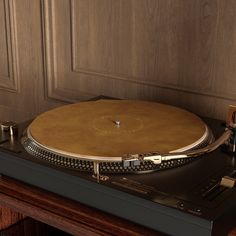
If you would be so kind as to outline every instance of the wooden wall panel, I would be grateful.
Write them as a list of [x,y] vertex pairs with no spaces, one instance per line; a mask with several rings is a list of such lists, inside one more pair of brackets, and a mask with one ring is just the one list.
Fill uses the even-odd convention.
[[53,101],[48,101],[45,95],[44,86],[44,76],[42,38],[41,0],[23,0],[19,1],[13,0],[0,0],[0,27],[1,31],[0,36],[0,122],[3,120],[13,120],[17,122],[21,122],[32,118],[43,111],[44,111],[61,104]]
[[15,36],[15,19],[14,2],[11,0],[0,0],[0,27],[1,31],[0,38],[0,89],[8,90],[14,92],[16,92],[18,88],[18,64],[17,51]]
[[[4,1],[0,1],[0,27],[2,30],[0,37],[0,65],[1,77],[9,77],[9,72],[8,63],[9,59],[8,59],[7,41],[6,26],[6,19],[5,15],[6,9],[4,3]],[[6,59],[7,57],[7,60],[4,59]]]
[[45,46],[48,92],[50,98],[66,101],[76,101],[101,94],[123,98],[156,100],[181,106],[200,114],[214,117],[223,118],[223,111],[226,111],[225,100],[232,104],[236,99],[236,87],[231,85],[235,84],[236,71],[235,67],[236,37],[236,2],[219,0],[199,0],[195,1],[181,0],[176,1],[172,0],[163,1],[159,0],[63,0],[51,1],[43,0],[43,16],[45,25]]
[[6,118],[20,120],[28,119],[44,111],[67,102],[72,102],[90,98],[101,94],[122,98],[155,100],[181,106],[199,114],[223,119],[227,104],[236,103],[236,88],[235,84],[236,72],[236,2],[232,0],[198,0],[194,1],[184,0],[38,0],[0,0],[0,106],[1,120]]
[[25,218],[25,216],[19,213],[15,212],[9,208],[8,208],[5,206],[0,205],[0,234],[1,236],[4,235],[8,235],[6,234],[1,234],[2,233],[4,229],[6,229],[12,225],[15,224]]

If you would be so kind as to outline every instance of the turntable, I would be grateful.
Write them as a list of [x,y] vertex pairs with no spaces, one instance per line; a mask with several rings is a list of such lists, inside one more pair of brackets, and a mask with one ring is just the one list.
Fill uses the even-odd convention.
[[182,109],[164,104],[141,101],[101,99],[95,101],[82,102],[63,106],[41,114],[32,121],[17,125],[11,122],[2,122],[1,127],[0,150],[0,172],[3,174],[113,214],[145,226],[168,234],[183,235],[210,235],[216,232],[218,223],[230,214],[236,213],[232,210],[236,203],[235,179],[236,171],[234,154],[235,148],[235,107],[230,107],[226,125],[222,126],[222,122],[210,119],[202,119],[194,114]]

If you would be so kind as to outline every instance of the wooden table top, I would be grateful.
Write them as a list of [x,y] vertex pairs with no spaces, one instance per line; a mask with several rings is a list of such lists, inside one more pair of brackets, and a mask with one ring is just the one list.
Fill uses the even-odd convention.
[[92,208],[71,200],[61,197],[57,195],[23,183],[1,175],[0,182],[0,204],[1,204],[25,215],[60,229],[73,235],[93,236],[94,235],[162,235],[162,234],[117,217]]
[[[155,236],[153,235],[160,236],[163,234],[112,215],[65,198],[57,195],[10,178],[1,175],[0,182],[0,204],[10,208],[15,211],[62,230],[73,235],[93,236],[94,235],[131,235],[136,236],[140,235]],[[236,236],[236,227],[226,234],[230,236]],[[236,226],[236,219],[235,224]]]

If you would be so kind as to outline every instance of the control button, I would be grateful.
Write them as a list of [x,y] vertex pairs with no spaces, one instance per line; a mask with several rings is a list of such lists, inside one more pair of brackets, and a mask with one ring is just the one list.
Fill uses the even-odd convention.
[[185,206],[183,202],[179,202],[178,204],[178,208],[183,209],[184,209]]
[[200,208],[196,208],[195,210],[197,213],[201,213],[201,209]]
[[191,214],[200,215],[198,216],[202,215],[202,212],[201,208],[197,207],[195,207],[191,209],[188,209],[188,212],[193,213]]
[[11,137],[12,136],[16,134],[17,132],[17,124],[14,122],[10,121],[7,121],[3,122],[0,124],[1,128],[2,131],[6,132],[10,132]]

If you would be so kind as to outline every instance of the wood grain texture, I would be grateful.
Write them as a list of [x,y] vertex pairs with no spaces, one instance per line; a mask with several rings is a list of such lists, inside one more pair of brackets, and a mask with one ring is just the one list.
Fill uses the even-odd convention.
[[8,0],[0,0],[0,24],[1,28],[0,41],[0,121],[5,120],[13,120],[17,122],[21,122],[33,118],[35,115],[58,105],[58,102],[48,101],[45,99],[44,90],[44,78],[42,40],[42,25],[40,0],[24,0],[20,1]]
[[41,222],[34,220],[30,218],[27,218],[23,220],[0,232],[0,236],[48,236],[52,235],[61,236],[70,236],[70,234],[64,232],[50,226]]
[[13,92],[17,92],[19,88],[18,89],[19,84],[18,65],[17,48],[17,44],[15,36],[16,30],[14,3],[12,0],[6,1],[8,0],[0,0],[0,27],[1,31],[0,38],[0,90],[5,90]]
[[33,117],[37,114],[56,106],[69,102],[87,99],[100,94],[121,98],[151,100],[159,101],[183,107],[202,115],[224,119],[227,105],[236,101],[235,77],[236,49],[235,43],[236,37],[236,2],[232,0],[198,0],[194,1],[182,0],[87,0],[51,0],[24,0],[20,1],[6,0],[0,0],[0,26],[2,30],[0,37],[0,110],[2,117],[19,121],[25,120]]
[[9,208],[3,205],[0,205],[0,230],[3,230],[16,223],[20,221],[26,217],[21,214],[16,212],[15,212]]
[[1,11],[0,18],[0,26],[2,30],[0,37],[0,65],[1,77],[9,77],[8,56],[7,47],[7,43],[6,26],[5,9],[6,9],[4,3],[5,3],[4,1],[0,1],[0,7]]
[[18,181],[2,176],[0,180],[0,203],[1,203],[15,210],[40,221],[65,231],[74,235],[87,235],[91,236],[96,235],[128,235],[132,236],[145,235],[162,235],[162,234],[138,225],[103,212],[99,210],[96,210],[73,201],[60,197],[56,195],[39,189],[22,183]]
[[123,98],[131,98],[167,101],[172,104],[181,106],[203,115],[222,118],[225,110],[224,101],[231,103],[235,101],[236,97],[234,82],[236,74],[234,66],[235,62],[235,47],[233,43],[236,37],[234,23],[236,18],[233,13],[236,8],[236,1],[208,0],[199,0],[192,2],[186,0],[176,1],[170,0],[164,1],[148,0],[144,1],[140,0],[104,0],[100,1],[92,0],[85,1],[81,0],[49,1],[44,0],[43,5],[43,16],[45,20],[45,44],[47,74],[49,97],[67,101],[76,101],[96,94],[103,94]]
[[236,229],[235,229],[231,231],[229,235],[232,236],[236,236]]
[[[127,235],[138,236],[145,235],[150,236],[154,235],[159,236],[163,235],[162,233],[155,231],[146,228],[103,212],[99,210],[96,210],[82,204],[59,196],[46,191],[23,183],[5,176],[1,176],[0,181],[0,203],[26,215],[73,235],[93,236],[98,235]],[[57,232],[57,235],[68,235],[44,225],[37,224],[37,222],[27,221],[18,227],[16,225],[18,232],[14,230],[7,230],[1,232],[12,232],[17,233],[10,236],[18,236],[19,231],[27,233],[23,235],[41,235],[38,233],[43,232],[47,235],[51,232]],[[236,236],[236,222],[234,218],[227,218],[227,217],[221,221],[222,225],[217,225],[214,232],[217,235],[221,235]],[[9,234],[3,234],[4,236]]]

